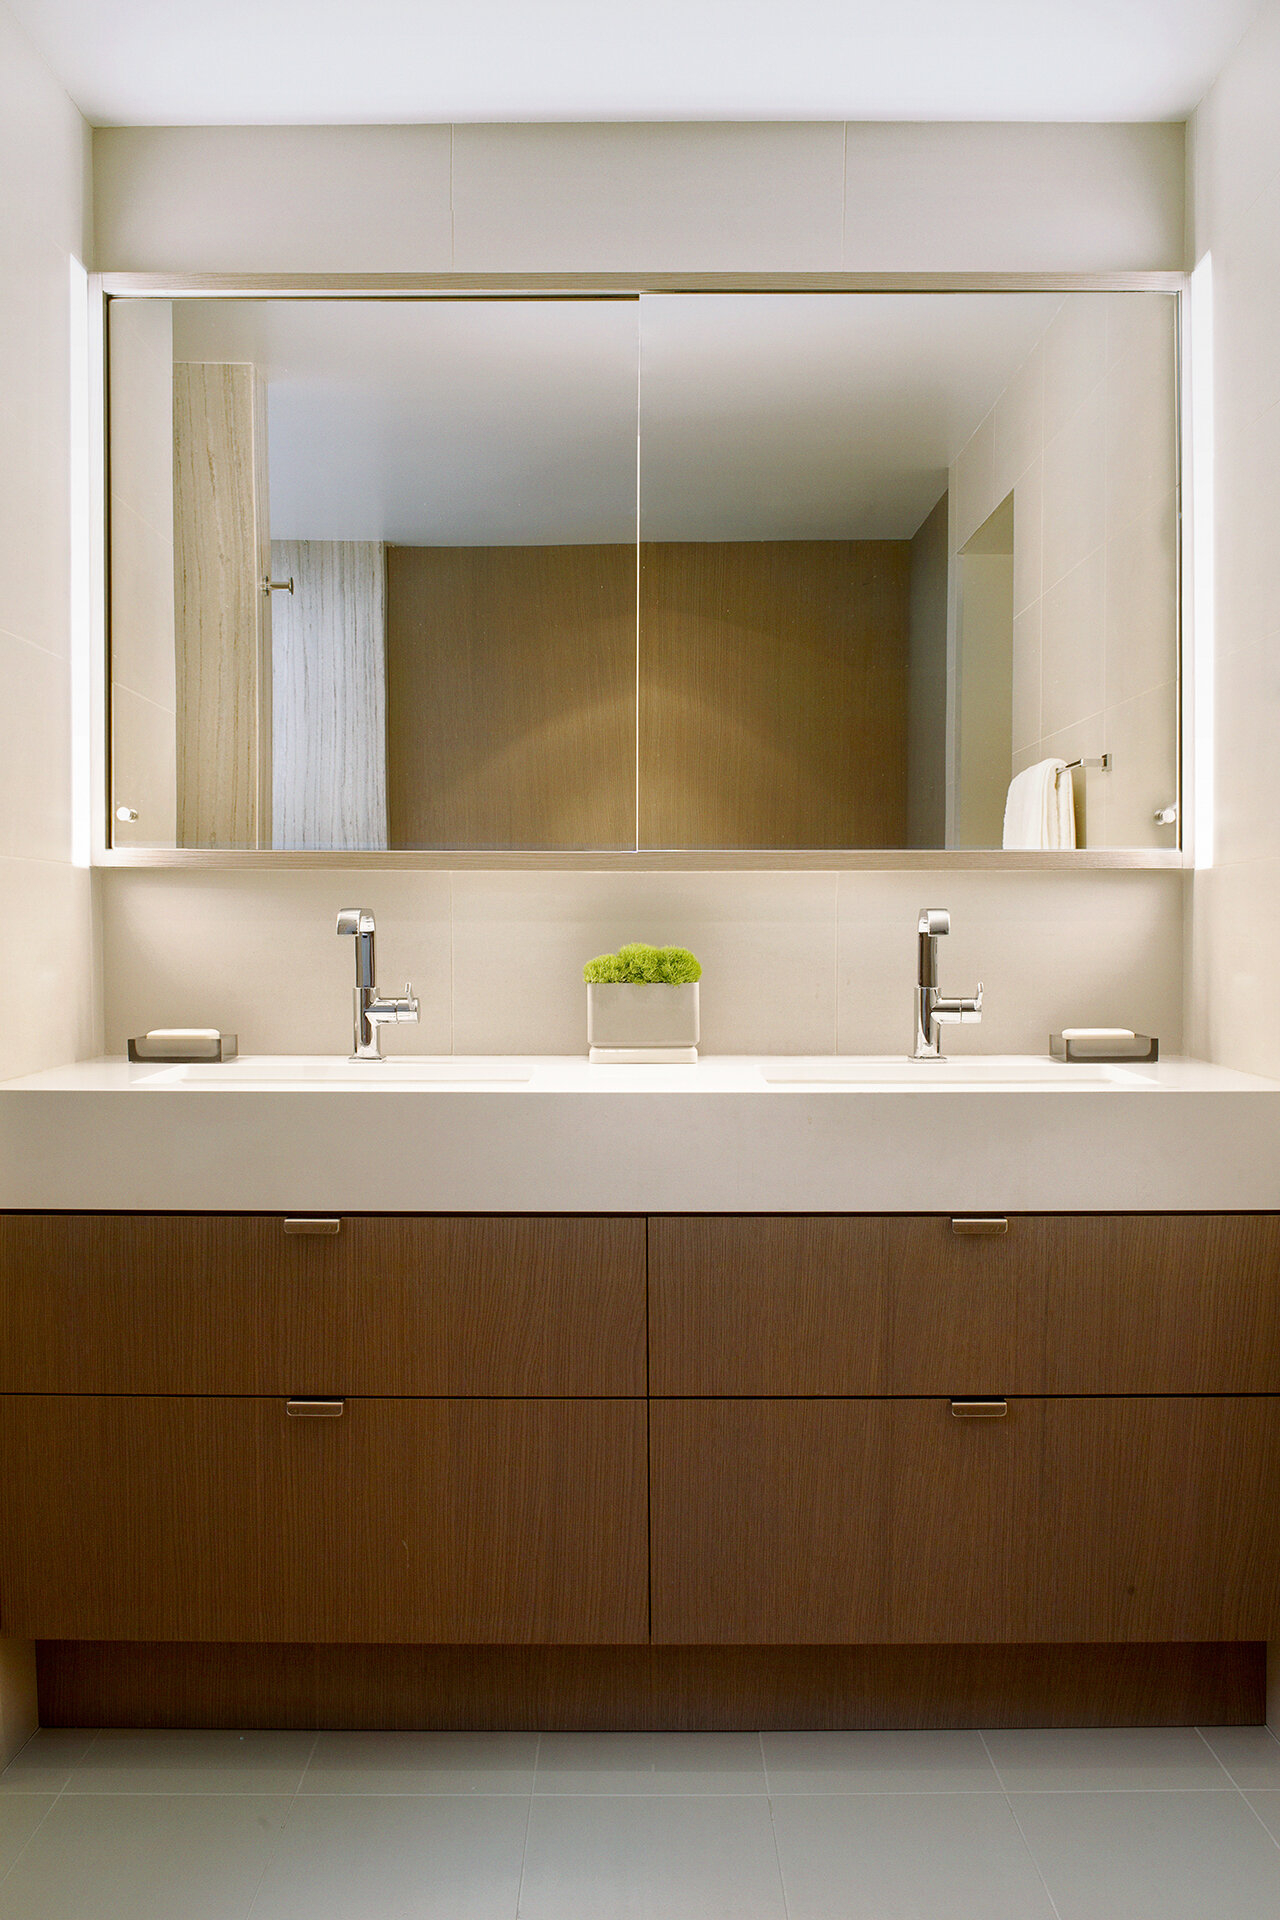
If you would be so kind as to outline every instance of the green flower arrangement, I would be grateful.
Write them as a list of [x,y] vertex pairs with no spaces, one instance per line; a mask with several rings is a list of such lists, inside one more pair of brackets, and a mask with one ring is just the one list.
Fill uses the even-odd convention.
[[703,969],[695,956],[686,949],[672,946],[660,948],[642,943],[627,943],[614,954],[604,954],[590,960],[584,965],[583,978],[589,984],[660,984],[677,986],[698,982]]

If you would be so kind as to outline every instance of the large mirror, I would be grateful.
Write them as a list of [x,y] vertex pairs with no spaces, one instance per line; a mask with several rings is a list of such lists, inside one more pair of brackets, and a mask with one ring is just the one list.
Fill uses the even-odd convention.
[[562,851],[915,848],[1155,849],[1175,846],[1178,766],[1177,300],[1167,293],[744,293],[565,298],[112,299],[109,310],[111,808],[116,848]]

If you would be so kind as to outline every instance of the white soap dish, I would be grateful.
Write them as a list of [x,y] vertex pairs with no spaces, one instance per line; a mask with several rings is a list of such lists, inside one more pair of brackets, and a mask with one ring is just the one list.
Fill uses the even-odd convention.
[[145,1035],[128,1039],[127,1054],[129,1062],[197,1063],[235,1060],[238,1055],[238,1036],[213,1029],[176,1029],[172,1030],[152,1030]]
[[1052,1058],[1064,1062],[1121,1063],[1156,1062],[1159,1057],[1159,1038],[1124,1029],[1065,1029],[1060,1033],[1050,1035],[1049,1051]]

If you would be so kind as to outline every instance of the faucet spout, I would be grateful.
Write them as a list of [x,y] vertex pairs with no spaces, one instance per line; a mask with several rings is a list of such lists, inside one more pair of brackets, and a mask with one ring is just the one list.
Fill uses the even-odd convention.
[[353,1005],[353,1059],[381,1059],[381,1030],[387,1024],[416,1023],[419,1018],[419,1003],[408,982],[402,997],[382,998],[376,987],[375,956],[375,921],[372,909],[354,908],[338,912],[336,934],[353,936],[355,940],[356,975]]
[[974,996],[947,998],[940,994],[937,982],[937,940],[950,933],[950,915],[948,909],[921,909],[918,920],[918,972],[914,994],[915,1030],[913,1050],[908,1057],[916,1061],[941,1060],[938,1028],[945,1024],[975,1024],[981,1021],[984,988],[980,981]]

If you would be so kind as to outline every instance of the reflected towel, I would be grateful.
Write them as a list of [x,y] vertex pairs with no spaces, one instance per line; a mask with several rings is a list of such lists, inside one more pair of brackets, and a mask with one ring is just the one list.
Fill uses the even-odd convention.
[[1003,847],[1007,849],[1061,850],[1074,848],[1076,844],[1073,782],[1065,770],[1066,762],[1049,757],[1014,777],[1010,784],[1004,816]]

